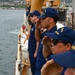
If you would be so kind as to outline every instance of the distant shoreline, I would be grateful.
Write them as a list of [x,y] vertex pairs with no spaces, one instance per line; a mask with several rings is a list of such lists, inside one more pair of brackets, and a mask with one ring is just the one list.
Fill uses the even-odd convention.
[[21,10],[19,9],[25,10],[27,8],[21,8],[9,7],[0,7],[0,9],[6,10],[4,9],[11,10]]

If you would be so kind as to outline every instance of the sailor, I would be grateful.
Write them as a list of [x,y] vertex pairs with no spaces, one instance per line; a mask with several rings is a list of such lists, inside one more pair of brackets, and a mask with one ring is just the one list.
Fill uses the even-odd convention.
[[[46,74],[49,75],[61,75],[61,73],[64,67],[66,67],[67,68],[64,73],[63,75],[75,75],[75,50],[73,49],[72,48],[71,50],[61,53],[53,55],[51,55],[51,57],[52,59],[48,61],[47,62],[43,67],[41,70],[41,75],[46,75]],[[53,70],[52,71],[52,69],[53,69]],[[49,74],[47,74],[47,73],[48,73]]]
[[[44,37],[45,33],[50,33],[51,32],[52,33],[56,31],[57,29],[56,22],[57,24],[58,19],[58,15],[57,11],[53,8],[46,8],[45,10],[44,8],[42,15],[38,16],[39,19],[36,23],[35,28],[35,37],[38,42],[39,42],[38,51],[36,63],[36,71],[35,75],[41,75],[41,69],[42,67],[46,62],[45,58],[43,57],[42,50],[43,49],[42,38]],[[41,28],[42,28],[46,29],[47,30],[42,33],[41,32]],[[46,73],[46,75],[47,75],[47,74]]]
[[31,67],[32,75],[34,75],[36,70],[35,66],[36,62],[37,51],[38,45],[38,44],[35,38],[35,21],[39,18],[37,16],[41,15],[40,14],[40,12],[36,10],[33,11],[29,14],[31,23],[30,36],[29,34],[28,47],[29,55]]
[[26,16],[28,16],[30,12],[31,6],[30,6],[26,8]]
[[[58,64],[63,67],[66,67],[67,68],[64,74],[65,75],[75,75],[75,49],[73,49],[69,50],[69,51],[58,54],[51,56],[54,61]],[[62,59],[62,60],[61,61],[61,59]]]
[[[75,30],[71,28],[67,27],[63,27],[59,29],[53,33],[48,33],[44,34],[46,35],[43,39],[42,41],[44,45],[43,54],[47,61],[50,60],[52,61],[46,63],[43,67],[41,71],[41,75],[46,75],[44,74],[51,75],[64,75],[64,71],[66,70],[66,66],[63,67],[65,68],[61,67],[61,65],[56,65],[58,64],[54,63],[52,57],[51,59],[52,55],[51,57],[51,51],[54,55],[53,56],[55,55],[55,57],[58,53],[60,56],[60,52],[62,55],[63,52],[67,52],[71,50],[72,46],[73,42],[74,44],[75,36]],[[60,63],[62,64],[65,60],[66,62],[65,58],[68,60],[65,56],[63,60],[59,55],[60,60],[59,59],[59,63],[61,61],[64,61]],[[68,62],[67,62],[68,64],[70,63]],[[57,57],[56,59],[58,59]]]

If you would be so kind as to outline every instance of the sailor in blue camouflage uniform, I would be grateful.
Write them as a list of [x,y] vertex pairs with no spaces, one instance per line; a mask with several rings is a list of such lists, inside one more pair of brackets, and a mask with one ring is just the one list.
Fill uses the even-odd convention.
[[[59,29],[53,33],[48,33],[44,34],[48,37],[44,38],[43,42],[44,44],[44,40],[45,42],[47,38],[50,38],[52,40],[47,40],[50,41],[51,42],[50,45],[49,42],[48,43],[47,45],[47,42],[46,43],[48,48],[48,45],[49,44],[49,45],[50,47],[51,45],[51,50],[53,54],[54,55],[50,55],[50,53],[47,58],[47,62],[43,67],[41,71],[43,72],[40,74],[44,75],[46,74],[49,75],[64,75],[65,70],[66,72],[67,67],[69,67],[73,68],[73,64],[74,66],[75,67],[74,63],[75,65],[75,61],[74,60],[73,62],[69,60],[75,59],[74,56],[75,58],[75,51],[71,48],[75,48],[71,46],[74,44],[75,38],[75,30],[71,28],[67,27],[63,27]],[[45,53],[47,52],[43,53],[43,56]],[[47,51],[46,49],[45,51]]]
[[35,66],[36,62],[36,57],[34,57],[34,54],[36,50],[36,44],[37,42],[35,38],[35,24],[32,20],[32,19],[35,15],[36,17],[40,15],[40,12],[36,10],[34,11],[30,13],[29,12],[30,19],[32,23],[31,24],[30,37],[29,35],[28,46],[29,56],[30,60],[31,68],[32,75],[34,75],[36,70]]
[[[64,75],[75,75],[75,49],[72,48],[71,50],[58,54],[54,55],[51,56],[55,63],[59,64],[61,67],[66,67],[66,69],[63,74]],[[62,59],[62,60],[61,61],[61,59]]]
[[[38,42],[39,40],[38,54],[37,53],[36,66],[36,71],[35,75],[41,75],[41,69],[42,67],[46,62],[45,58],[43,57],[42,50],[43,49],[42,38],[44,37],[45,33],[52,33],[56,31],[57,29],[56,22],[57,24],[58,19],[58,15],[57,11],[53,8],[48,8],[44,9],[44,10],[41,16],[38,16],[39,19],[41,19],[37,22],[35,26],[36,26],[35,31],[35,37]],[[41,33],[40,29],[41,31],[41,27],[42,28],[46,29],[46,31],[42,33]]]

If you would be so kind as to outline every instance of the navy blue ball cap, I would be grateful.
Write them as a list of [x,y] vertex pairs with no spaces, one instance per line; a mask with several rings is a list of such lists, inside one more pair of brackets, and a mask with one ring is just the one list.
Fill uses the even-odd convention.
[[75,40],[73,44],[75,47]]
[[43,9],[43,14],[39,16],[38,17],[38,18],[42,18],[51,17],[59,17],[57,10],[53,8],[45,8],[47,9]]
[[40,12],[36,10],[32,11],[30,14],[30,16],[35,16],[33,15],[37,16],[40,16]]
[[51,57],[55,62],[61,66],[69,68],[75,68],[75,50],[73,49],[70,50],[62,53],[51,55]]
[[59,29],[53,33],[45,33],[45,35],[49,37],[49,38],[61,40],[66,42],[69,43],[73,44],[73,43],[75,39],[75,30],[71,28],[67,27],[63,27]]

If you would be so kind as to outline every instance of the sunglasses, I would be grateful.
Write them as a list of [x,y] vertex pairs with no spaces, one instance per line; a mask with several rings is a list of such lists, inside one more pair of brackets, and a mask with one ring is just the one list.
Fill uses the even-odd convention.
[[66,45],[68,43],[66,42],[61,40],[55,39],[53,39],[52,42],[55,46],[56,45],[59,43],[62,43]]
[[40,19],[43,20],[47,18],[45,17],[43,18]]

